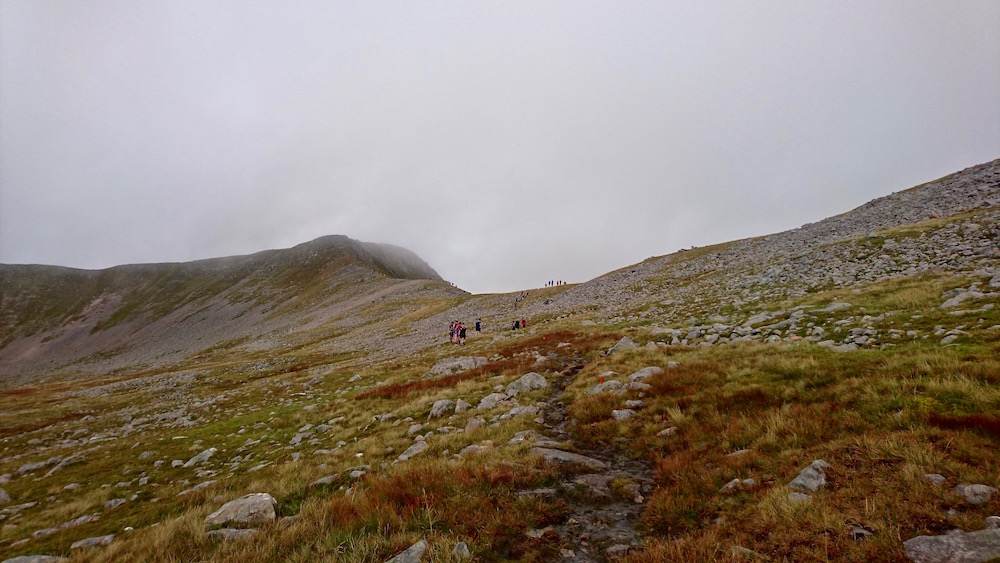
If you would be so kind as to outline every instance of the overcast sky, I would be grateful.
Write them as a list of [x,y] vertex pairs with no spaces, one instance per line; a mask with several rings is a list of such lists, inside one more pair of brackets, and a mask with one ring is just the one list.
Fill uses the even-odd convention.
[[1000,1],[569,2],[337,2],[0,0],[0,262],[102,268],[124,263],[182,261],[288,247],[329,233],[408,247],[457,285],[474,292],[519,290],[556,278],[576,282],[677,249],[781,231],[846,211],[870,200],[1000,156]]

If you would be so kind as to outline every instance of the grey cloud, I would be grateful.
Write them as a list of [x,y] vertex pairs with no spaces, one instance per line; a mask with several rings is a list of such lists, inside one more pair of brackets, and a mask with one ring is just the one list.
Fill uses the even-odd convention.
[[305,2],[63,2],[0,0],[0,262],[42,262],[94,268],[129,262],[184,260],[286,247],[329,233],[400,245],[417,252],[446,278],[474,291],[517,290],[556,277],[578,282],[655,254],[791,228],[845,211],[865,201],[1000,156],[1000,6],[994,2],[702,3],[679,2],[351,3]]

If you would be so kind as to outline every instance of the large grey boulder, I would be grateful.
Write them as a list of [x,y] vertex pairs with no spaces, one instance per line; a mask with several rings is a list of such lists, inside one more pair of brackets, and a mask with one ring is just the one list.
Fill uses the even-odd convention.
[[487,363],[487,358],[483,357],[457,357],[455,358],[445,358],[440,360],[431,368],[430,373],[434,375],[450,375],[477,368]]
[[206,523],[210,525],[223,525],[233,523],[255,524],[271,522],[276,519],[275,509],[277,504],[275,500],[269,493],[253,493],[227,503],[218,510],[209,515],[206,519]]
[[517,380],[509,384],[506,389],[507,396],[514,396],[520,393],[548,387],[548,383],[544,377],[537,373],[531,372],[523,376]]
[[960,484],[955,488],[955,492],[964,498],[968,502],[975,505],[980,506],[988,504],[993,494],[999,492],[997,488],[982,484]]
[[562,464],[579,464],[595,470],[602,470],[607,469],[607,465],[601,461],[590,457],[554,449],[546,448],[536,447],[531,450],[532,454],[539,455],[551,463]]
[[828,463],[822,460],[816,460],[811,464],[802,470],[788,485],[791,489],[804,492],[814,492],[826,486],[826,475],[823,470],[830,467]]
[[609,355],[619,351],[637,349],[638,347],[628,336],[624,337],[610,349],[609,349],[608,353]]
[[957,530],[941,536],[920,536],[907,540],[903,544],[906,555],[916,563],[931,563],[948,562],[963,563],[984,562],[1000,557],[1000,529],[986,529],[973,532],[966,532]]
[[428,545],[425,540],[421,540],[404,551],[392,558],[386,561],[386,563],[419,563],[422,559]]
[[433,405],[428,417],[429,419],[440,417],[455,409],[455,403],[452,401],[447,399],[443,399],[435,402]]

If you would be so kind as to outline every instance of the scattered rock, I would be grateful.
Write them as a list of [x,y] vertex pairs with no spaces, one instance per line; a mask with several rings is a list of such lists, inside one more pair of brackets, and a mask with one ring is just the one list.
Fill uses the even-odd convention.
[[422,559],[428,545],[425,540],[421,540],[414,544],[404,551],[392,558],[386,561],[386,563],[419,563]]
[[434,375],[450,375],[477,368],[486,364],[488,358],[482,357],[457,357],[455,358],[445,358],[440,360],[431,368],[430,373]]
[[635,411],[630,409],[620,409],[612,411],[613,418],[618,421],[626,421],[630,419],[635,413]]
[[863,526],[855,525],[851,527],[849,534],[851,538],[856,541],[861,541],[873,536],[875,532]]
[[183,465],[184,468],[188,468],[200,463],[202,463],[206,461],[213,456],[217,452],[216,448],[212,447],[207,449],[193,457],[185,463]]
[[223,525],[231,523],[248,523],[252,524],[272,522],[276,519],[275,509],[277,505],[276,501],[269,493],[253,493],[227,503],[218,510],[209,515],[206,519],[206,523],[210,525]]
[[663,373],[663,369],[656,366],[650,366],[641,369],[635,372],[628,377],[630,382],[641,382],[651,376]]
[[453,549],[451,554],[453,558],[461,560],[467,559],[471,558],[472,555],[466,543],[464,542],[458,542]]
[[127,499],[121,498],[115,498],[117,499],[112,499],[104,503],[104,507],[107,509],[113,509],[125,503]]
[[320,478],[316,480],[309,485],[311,487],[315,487],[329,485],[335,481],[336,477],[335,475],[329,475]]
[[830,467],[824,460],[815,460],[812,464],[801,471],[788,485],[791,489],[804,492],[814,492],[826,486],[826,475],[823,470]]
[[462,399],[458,399],[455,405],[455,414],[467,411],[471,408],[471,404],[467,402]]
[[607,351],[609,355],[619,351],[636,349],[639,347],[627,336],[622,338],[622,339]]
[[934,473],[930,474],[924,474],[923,478],[938,486],[942,485],[947,479],[942,475]]
[[482,399],[477,407],[477,410],[488,410],[494,408],[499,402],[507,400],[508,397],[502,393],[493,393],[488,395]]
[[531,451],[533,454],[541,456],[551,463],[564,464],[579,464],[595,470],[602,470],[607,469],[607,465],[603,462],[599,460],[585,456],[548,448],[534,447]]
[[485,420],[481,418],[470,418],[464,430],[466,432],[470,432],[484,425],[485,424]]
[[61,557],[45,555],[25,555],[4,560],[2,563],[56,563],[68,561],[68,559]]
[[525,375],[508,385],[506,389],[506,395],[513,396],[522,393],[530,392],[532,390],[544,388],[548,387],[548,383],[544,377],[537,373],[532,372]]
[[656,436],[664,437],[673,435],[678,431],[678,427],[672,426],[664,429],[658,432]]
[[982,484],[961,484],[955,487],[955,492],[962,497],[968,502],[974,505],[980,506],[988,504],[993,494],[998,492],[997,488]]
[[994,516],[989,516],[985,518],[984,523],[987,529],[1000,529],[1000,516],[992,515]]
[[101,546],[106,546],[111,544],[115,538],[115,534],[110,534],[108,535],[92,537],[73,542],[70,547],[72,549],[77,549]]
[[435,401],[428,416],[428,419],[438,418],[446,414],[450,411],[454,411],[456,406],[455,402],[446,399]]
[[963,562],[983,562],[1000,557],[1000,529],[988,529],[972,532],[967,532],[956,530],[945,535],[933,536],[918,536],[905,541],[903,545],[906,555],[916,563]]
[[426,451],[429,447],[426,441],[417,441],[401,454],[397,459],[397,462],[406,461],[417,455]]
[[624,386],[620,381],[614,380],[607,380],[591,388],[589,394],[593,395],[603,393],[624,393]]
[[3,506],[7,504],[11,501],[11,497],[4,489],[0,488],[0,506]]

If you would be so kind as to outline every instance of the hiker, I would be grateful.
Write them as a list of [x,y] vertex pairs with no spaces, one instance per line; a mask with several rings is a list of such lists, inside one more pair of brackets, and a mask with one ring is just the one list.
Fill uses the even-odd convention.
[[520,328],[520,324],[518,320],[514,320],[512,326],[512,330],[515,331],[519,329]]
[[459,344],[464,345],[465,343],[467,331],[466,327],[464,323],[460,323],[459,328]]
[[522,317],[520,326],[522,327],[520,328],[526,328],[527,326],[526,318]]
[[481,326],[482,324],[481,319],[477,319],[475,325],[475,329],[476,333],[481,333]]

